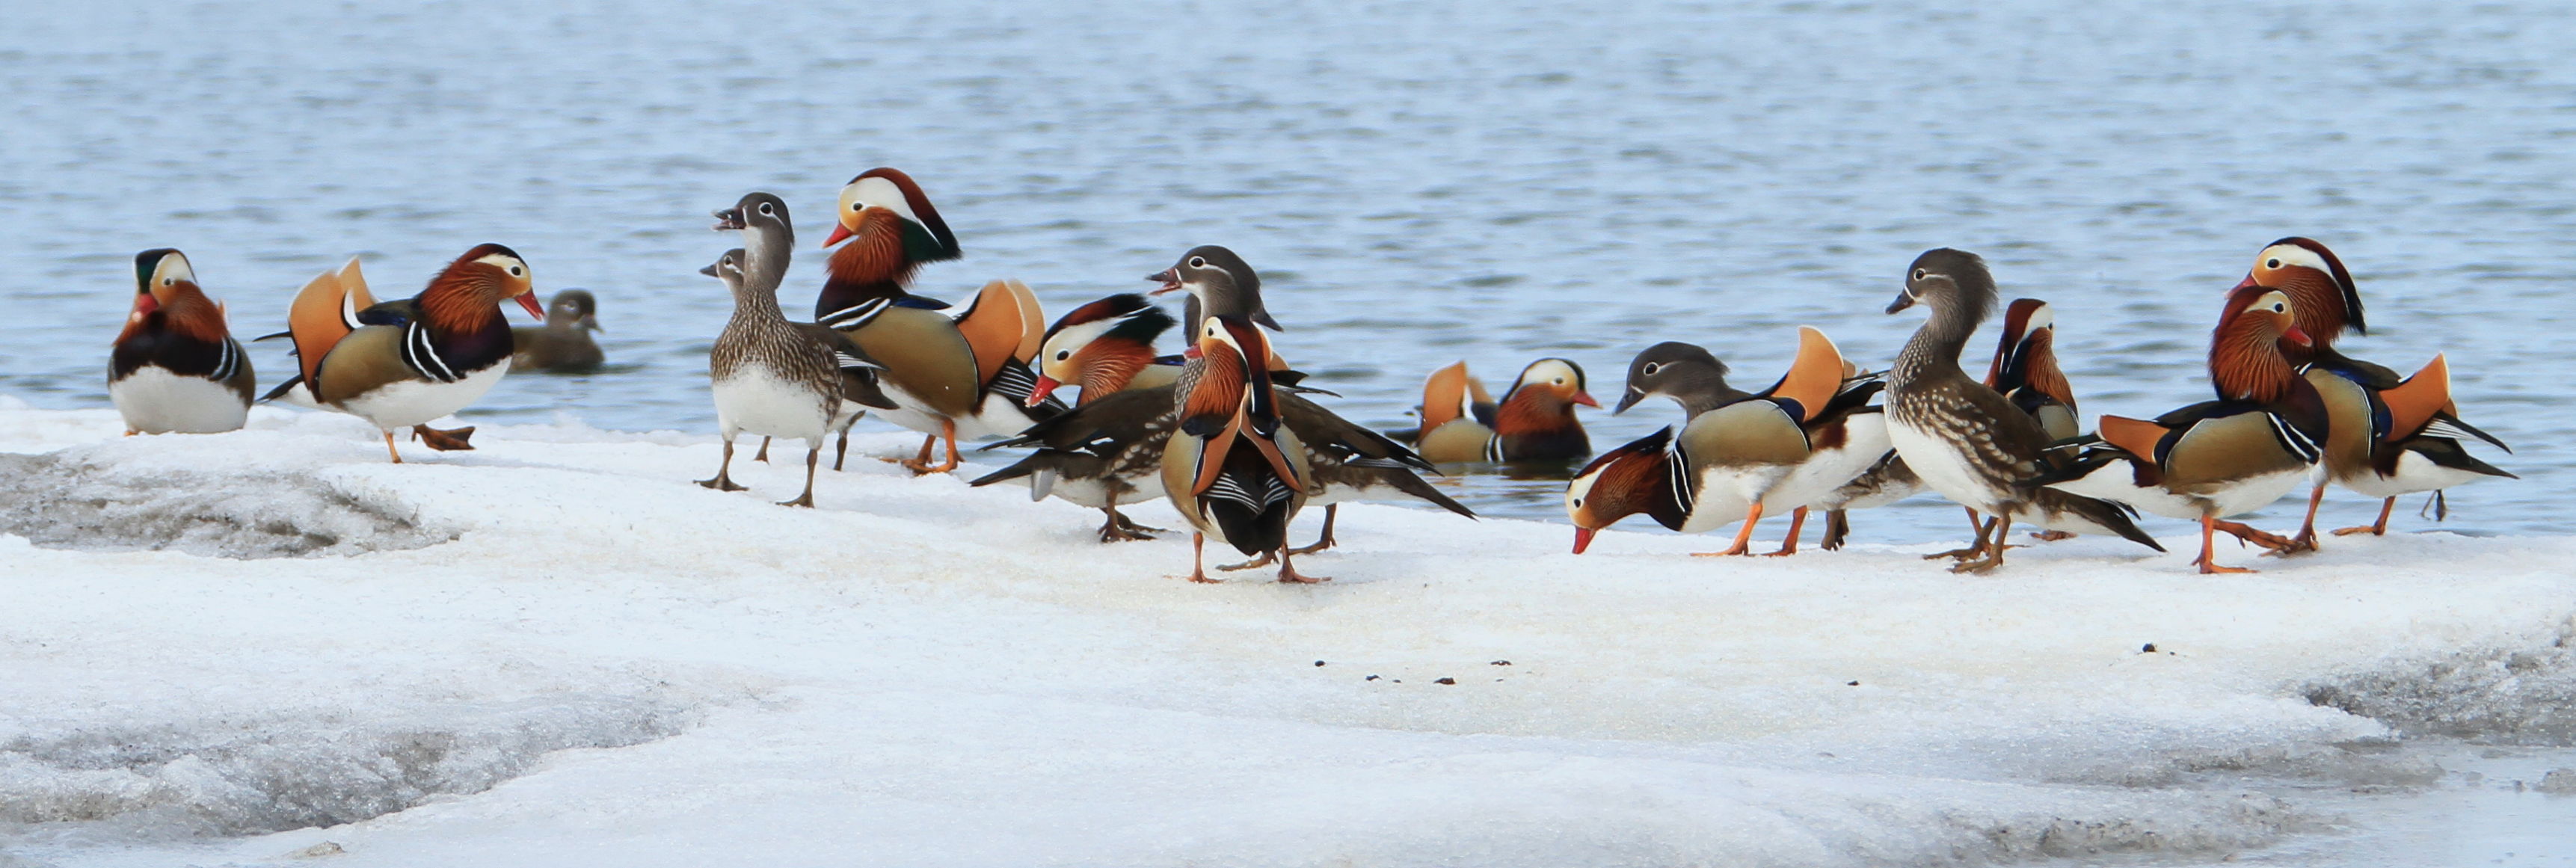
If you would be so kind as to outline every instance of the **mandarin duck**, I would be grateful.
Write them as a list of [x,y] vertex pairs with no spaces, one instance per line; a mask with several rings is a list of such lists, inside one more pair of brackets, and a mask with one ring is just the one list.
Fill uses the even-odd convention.
[[299,385],[315,404],[362,417],[380,429],[393,463],[401,463],[392,431],[411,426],[415,438],[440,451],[470,449],[471,427],[447,431],[429,428],[425,423],[457,412],[481,398],[511,367],[514,337],[496,305],[513,299],[542,323],[544,310],[532,288],[532,274],[521,256],[500,244],[481,244],[451,262],[414,298],[374,303],[356,259],[335,270],[323,272],[301,289],[289,309],[289,332],[301,372],[262,398],[275,399]]
[[1174,388],[1178,418],[1160,458],[1160,474],[1166,498],[1193,528],[1194,566],[1190,581],[1213,582],[1204,572],[1203,551],[1206,538],[1211,536],[1247,555],[1277,553],[1281,582],[1311,583],[1329,580],[1297,573],[1284,537],[1289,523],[1306,502],[1309,470],[1294,432],[1283,424],[1263,360],[1269,354],[1266,335],[1249,318],[1232,314],[1205,315],[1195,358]]
[[1526,366],[1500,401],[1493,401],[1483,385],[1470,374],[1464,360],[1437,370],[1426,380],[1416,447],[1425,459],[1438,464],[1474,462],[1563,461],[1582,458],[1591,452],[1586,432],[1574,412],[1575,406],[1601,406],[1586,390],[1585,374],[1575,362],[1560,358],[1542,358]]
[[[817,299],[815,321],[844,333],[881,367],[878,383],[897,407],[880,413],[883,418],[927,435],[919,455],[901,462],[917,473],[949,472],[958,465],[960,438],[1013,435],[1062,409],[1060,402],[1027,402],[1036,381],[1027,364],[1036,354],[1044,324],[1042,310],[1029,287],[1013,279],[988,282],[964,311],[952,317],[942,311],[948,305],[910,293],[907,289],[920,265],[961,258],[956,238],[918,185],[905,172],[878,167],[859,174],[841,190],[835,228],[823,245],[838,248],[828,260],[828,279]],[[948,443],[945,462],[932,464],[932,449],[943,439]]]
[[209,298],[199,286],[188,259],[179,250],[163,248],[140,252],[135,259],[136,290],[128,320],[113,343],[106,384],[109,396],[125,422],[127,433],[212,433],[241,429],[256,390],[252,364],[229,331],[223,305]]
[[[1822,331],[1802,325],[1798,355],[1782,379],[1764,391],[1717,403],[1691,416],[1677,432],[1668,429],[1595,460],[1569,482],[1565,504],[1577,528],[1577,553],[1587,547],[1593,532],[1631,513],[1619,510],[1632,504],[1661,521],[1678,518],[1670,529],[1695,533],[1743,520],[1732,546],[1718,555],[1747,555],[1752,533],[1766,511],[1792,510],[1793,524],[1777,555],[1793,554],[1808,510],[1877,465],[1889,451],[1882,415],[1866,404],[1882,386],[1871,377],[1846,387],[1849,366]],[[1710,377],[1722,374],[1723,364],[1667,349],[1677,361],[1631,366],[1651,380],[1646,384],[1631,383],[1622,409],[1676,379],[1701,383],[1698,395],[1735,391]],[[1651,476],[1628,471],[1636,462],[1656,463],[1665,478],[1661,492],[1673,502],[1663,508],[1639,503],[1640,493],[1616,490]],[[1699,369],[1669,376],[1672,363]]]
[[2072,464],[2050,470],[2034,480],[2054,489],[2129,504],[2148,513],[2199,522],[2203,547],[2196,563],[2203,574],[2252,571],[2214,564],[2213,536],[2217,530],[2276,545],[2267,535],[2222,519],[2272,503],[2308,477],[2318,463],[2327,431],[2326,407],[2316,391],[2278,350],[2283,343],[2304,345],[2312,341],[2297,324],[2289,295],[2267,287],[2249,286],[2232,291],[2211,338],[2207,369],[2218,399],[2178,408],[2151,421],[2106,415],[2098,421],[2099,444],[2086,448]]
[[[734,299],[735,311],[709,352],[709,373],[724,451],[718,475],[698,484],[723,491],[745,490],[728,477],[736,437],[742,432],[806,440],[809,449],[805,486],[799,497],[779,505],[813,507],[813,483],[822,444],[829,433],[848,430],[849,420],[865,412],[866,403],[850,398],[853,393],[876,395],[872,385],[854,384],[853,380],[865,381],[875,366],[845,335],[819,325],[787,321],[777,303],[778,272],[747,272],[749,257],[744,249],[730,250],[700,272],[721,279]],[[879,408],[893,403],[877,396]]]
[[2162,552],[2162,546],[2135,526],[2126,507],[2029,483],[2073,458],[2050,450],[2053,443],[2039,421],[2000,393],[1965,374],[1957,361],[1968,340],[1996,304],[1996,285],[1982,260],[1972,253],[1944,248],[1925,252],[1911,264],[1899,296],[1885,308],[1891,315],[1921,303],[1932,315],[1905,346],[1888,375],[1885,404],[1890,439],[1896,451],[1926,486],[1958,503],[2001,519],[1989,525],[1953,571],[1984,572],[2002,565],[2009,528],[2016,520],[2066,532],[2116,535]]

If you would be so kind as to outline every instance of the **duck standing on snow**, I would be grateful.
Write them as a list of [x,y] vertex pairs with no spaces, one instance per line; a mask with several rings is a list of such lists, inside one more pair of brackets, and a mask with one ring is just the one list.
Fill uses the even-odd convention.
[[[1578,529],[1578,552],[1587,545],[1592,532],[1636,511],[1681,519],[1672,529],[1697,533],[1740,518],[1743,524],[1732,546],[1718,555],[1748,555],[1751,535],[1766,511],[1793,509],[1793,524],[1777,555],[1793,554],[1810,505],[1822,501],[1880,463],[1890,450],[1881,414],[1866,405],[1882,386],[1869,378],[1846,388],[1847,363],[1821,330],[1801,326],[1799,355],[1780,381],[1760,393],[1743,394],[1722,384],[1723,365],[1705,353],[1668,348],[1654,356],[1673,360],[1632,366],[1632,372],[1647,376],[1648,384],[1630,383],[1621,410],[1678,382],[1693,384],[1700,403],[1730,391],[1742,396],[1694,413],[1676,435],[1670,428],[1597,459],[1568,484],[1567,508]],[[1656,509],[1643,491],[1621,490],[1651,481],[1660,486],[1671,507]],[[1656,472],[1632,473],[1628,468],[1639,463],[1654,464]]]
[[2260,285],[2281,290],[2292,300],[2300,329],[2312,339],[2307,346],[2284,341],[2279,348],[2324,400],[2328,421],[2323,473],[2315,482],[2300,532],[2275,552],[2286,554],[2316,550],[2315,518],[2329,482],[2368,496],[2383,498],[2382,510],[2374,524],[2336,530],[2337,535],[2360,533],[2383,534],[2397,496],[2431,491],[2446,508],[2439,492],[2451,486],[2484,478],[2513,476],[2467,453],[2461,441],[2472,436],[2510,451],[2499,439],[2460,420],[2450,396],[2448,366],[2439,354],[2416,375],[2402,380],[2390,369],[2342,355],[2332,344],[2346,329],[2367,336],[2362,302],[2350,273],[2330,249],[2313,239],[2291,236],[2266,245],[2237,289]]
[[[1474,513],[1428,484],[1416,472],[1438,473],[1428,460],[1379,433],[1359,426],[1291,392],[1318,392],[1300,387],[1304,374],[1291,369],[1265,337],[1262,364],[1273,387],[1283,392],[1275,397],[1282,418],[1302,446],[1309,473],[1308,505],[1324,505],[1327,517],[1317,543],[1289,552],[1302,555],[1333,547],[1339,503],[1350,500],[1420,499],[1471,519]],[[1230,316],[1273,329],[1282,329],[1266,310],[1258,274],[1238,255],[1223,246],[1203,245],[1187,250],[1170,268],[1145,278],[1160,285],[1153,293],[1185,292],[1189,295],[1183,323],[1201,332],[1212,317]],[[1254,561],[1222,569],[1248,569],[1269,565],[1271,557],[1267,552]],[[1198,362],[1195,346],[1184,352],[1183,377]]]
[[1582,458],[1591,452],[1585,430],[1575,415],[1575,406],[1601,407],[1587,392],[1584,373],[1574,362],[1560,358],[1542,358],[1526,367],[1500,402],[1493,401],[1482,384],[1469,373],[1464,360],[1438,370],[1427,378],[1416,447],[1426,460],[1436,463],[1539,461],[1563,461]]
[[709,369],[723,444],[723,462],[718,475],[698,484],[727,492],[745,489],[728,478],[735,437],[742,431],[806,440],[809,450],[805,488],[799,497],[779,505],[813,507],[812,487],[825,435],[846,428],[846,419],[862,411],[858,402],[848,400],[850,371],[866,371],[872,364],[841,334],[817,325],[786,321],[776,302],[776,274],[747,274],[745,250],[730,250],[701,272],[722,280],[735,300],[735,312],[710,351]]
[[556,293],[543,327],[513,327],[513,365],[518,368],[562,372],[580,372],[594,369],[603,363],[605,357],[590,333],[602,330],[596,315],[596,300],[591,293],[580,289],[565,289]]
[[375,304],[355,258],[338,270],[324,272],[300,290],[290,309],[288,326],[302,373],[271,391],[264,399],[279,397],[300,383],[314,403],[362,417],[380,428],[393,463],[402,463],[392,437],[395,428],[412,427],[416,438],[437,450],[470,450],[471,427],[442,432],[424,423],[457,412],[482,397],[509,370],[514,347],[512,332],[496,306],[513,298],[542,323],[544,311],[533,291],[531,270],[517,253],[499,244],[481,244],[450,263],[414,298]]
[[[921,264],[961,258],[957,240],[913,179],[893,168],[875,168],[856,176],[841,192],[836,227],[823,246],[839,246],[828,261],[828,279],[815,305],[817,322],[842,332],[882,366],[880,385],[897,406],[880,416],[928,436],[918,456],[901,462],[917,473],[949,472],[958,465],[960,437],[1008,436],[1062,410],[1060,402],[1027,402],[1036,378],[1027,365],[1036,353],[1044,325],[1042,311],[1029,287],[1013,279],[988,282],[965,311],[952,318],[941,311],[946,304],[911,294],[907,288]],[[943,438],[948,442],[946,462],[931,464],[932,448]]]
[[[1648,397],[1667,397],[1684,408],[1686,423],[1707,411],[1753,396],[1724,382],[1728,367],[1702,347],[1680,342],[1662,342],[1640,352],[1629,365],[1626,393],[1612,412],[1617,416]],[[1920,491],[1921,483],[1884,442],[1884,415],[1876,406],[1849,405],[1849,412],[1829,422],[1859,426],[1850,442],[1878,442],[1882,453],[1860,473],[1807,506],[1826,511],[1826,533],[1820,547],[1836,551],[1846,543],[1849,531],[1847,511],[1887,505]],[[1846,359],[1842,389],[1882,387],[1874,378],[1863,378]],[[1795,534],[1786,548],[1794,552]]]
[[1286,527],[1305,503],[1309,485],[1305,451],[1279,417],[1275,393],[1262,360],[1269,356],[1266,335],[1246,317],[1222,313],[1206,315],[1195,358],[1175,388],[1179,418],[1159,461],[1165,496],[1193,527],[1194,564],[1191,582],[1213,582],[1204,573],[1203,547],[1209,535],[1247,555],[1278,553],[1281,582],[1312,583],[1329,579],[1298,574],[1286,545]]
[[[784,200],[772,194],[757,191],[744,195],[734,207],[715,211],[714,231],[740,231],[745,242],[742,269],[746,286],[762,287],[770,308],[775,308],[775,289],[783,284],[793,256],[794,232],[790,213]],[[890,409],[896,405],[883,393],[876,368],[852,364],[841,369],[844,403],[835,422],[837,437],[834,470],[843,470],[850,427],[871,408]],[[765,435],[754,460],[767,462],[770,438]],[[828,341],[847,351],[856,345],[840,346],[846,340]],[[814,327],[798,324],[800,330]],[[862,355],[852,350],[853,358]]]
[[2104,415],[2098,423],[2101,444],[2086,449],[2073,464],[2053,470],[2035,480],[2058,490],[2127,503],[2154,514],[2200,522],[2202,545],[2197,565],[2203,574],[2253,572],[2214,564],[2213,535],[2220,530],[2274,547],[2284,541],[2223,518],[2274,502],[2309,476],[2319,460],[2327,430],[2326,409],[2316,390],[2297,374],[2278,348],[2284,343],[2306,346],[2311,340],[2296,324],[2289,297],[2278,290],[2249,285],[2232,291],[2211,340],[2207,367],[2218,399],[2180,408],[2151,421]]
[[126,433],[214,433],[242,428],[255,391],[255,377],[250,360],[230,335],[222,305],[205,296],[186,257],[179,250],[163,248],[140,252],[135,258],[136,290],[129,319],[113,344],[108,374],[108,394],[126,423]]
[[1908,342],[1888,376],[1886,408],[1889,435],[1895,449],[1926,486],[1963,505],[1997,517],[1953,571],[1982,572],[2001,566],[2010,525],[2019,520],[2069,532],[2114,534],[2161,551],[2161,545],[2136,527],[2125,508],[2113,503],[2033,485],[2029,481],[2071,459],[2051,452],[2052,442],[2037,420],[1998,392],[1965,375],[1957,357],[1996,301],[1996,287],[1982,260],[1972,253],[1944,248],[1925,252],[1911,265],[1899,296],[1885,309],[1890,315],[1920,303],[1929,307],[1933,315]]

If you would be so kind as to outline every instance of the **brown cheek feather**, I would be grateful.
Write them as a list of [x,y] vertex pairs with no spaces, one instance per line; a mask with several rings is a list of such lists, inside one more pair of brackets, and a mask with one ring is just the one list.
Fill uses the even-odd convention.
[[161,307],[170,331],[198,341],[210,343],[222,341],[229,336],[221,308],[192,283],[180,282],[167,287],[167,297]]
[[1071,361],[1079,373],[1082,392],[1077,404],[1084,404],[1124,389],[1137,373],[1152,362],[1153,356],[1150,348],[1111,338],[1094,341],[1076,353]]
[[828,261],[828,270],[834,280],[858,283],[890,282],[908,285],[918,265],[908,259],[905,251],[899,217],[888,209],[872,208],[862,214],[859,227],[849,241],[834,251]]
[[476,329],[501,316],[497,308],[498,303],[511,296],[511,287],[498,267],[478,262],[466,262],[453,266],[424,290],[418,300],[422,317],[433,330],[443,333],[458,333]]
[[2059,368],[2053,352],[2053,329],[2041,331],[2029,338],[2030,348],[2024,376],[2029,385],[2070,408],[2077,406],[2070,383]]

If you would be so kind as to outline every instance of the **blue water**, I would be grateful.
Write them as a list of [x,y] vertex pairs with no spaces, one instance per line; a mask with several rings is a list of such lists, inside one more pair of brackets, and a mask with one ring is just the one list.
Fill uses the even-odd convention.
[[[503,241],[529,257],[542,289],[583,286],[600,294],[612,371],[590,376],[510,376],[467,419],[712,431],[702,356],[728,311],[723,291],[695,270],[736,241],[708,230],[707,212],[754,188],[780,192],[800,211],[809,247],[786,292],[795,310],[822,279],[813,243],[839,184],[865,167],[894,164],[921,178],[969,255],[926,270],[917,290],[956,299],[991,277],[1017,276],[1035,285],[1052,310],[1127,289],[1195,243],[1229,244],[1263,271],[1285,351],[1359,419],[1400,428],[1428,369],[1461,358],[1496,382],[1542,354],[1577,359],[1607,397],[1635,349],[1666,338],[1706,343],[1756,387],[1778,375],[1800,322],[1824,326],[1854,358],[1883,365],[1920,319],[1878,314],[1914,253],[1945,244],[1985,253],[2009,292],[2055,302],[2063,357],[2088,412],[2154,413],[2201,397],[2201,346],[2220,299],[2266,241],[2296,233],[2326,240],[2353,266],[2376,329],[2346,349],[2406,370],[2449,350],[2464,415],[2518,446],[2496,462],[2525,478],[2461,489],[2448,528],[2475,533],[2576,532],[2566,382],[2576,175],[2576,25],[2567,6],[2425,3],[2274,9],[2214,1],[2138,4],[1602,3],[940,3],[841,9],[807,3],[172,4],[116,2],[21,8],[0,35],[0,204],[17,218],[0,238],[0,390],[43,406],[104,406],[99,370],[130,293],[128,257],[142,247],[181,246],[244,334],[277,329],[288,295],[314,272],[361,254],[381,295],[403,294],[475,242]],[[1956,511],[1929,499],[1857,518],[1862,539],[1955,539]],[[1466,498],[1486,511],[1555,516],[1557,482],[1464,482]],[[1661,402],[1615,419],[1590,413],[1597,446],[1621,442],[1678,416]],[[2329,522],[2365,519],[2372,504],[2339,496]],[[269,343],[257,359],[271,381],[289,364]]]

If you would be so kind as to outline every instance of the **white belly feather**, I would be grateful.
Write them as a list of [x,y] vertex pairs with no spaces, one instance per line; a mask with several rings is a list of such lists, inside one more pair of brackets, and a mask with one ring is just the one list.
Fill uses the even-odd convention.
[[108,392],[128,428],[141,433],[213,433],[240,429],[246,420],[248,401],[224,384],[201,377],[179,375],[161,367],[147,364],[109,385]]
[[456,381],[443,383],[424,379],[406,379],[393,382],[340,402],[338,408],[369,421],[384,430],[392,430],[421,424],[450,415],[475,403],[503,377],[511,366],[510,360],[505,359]]

